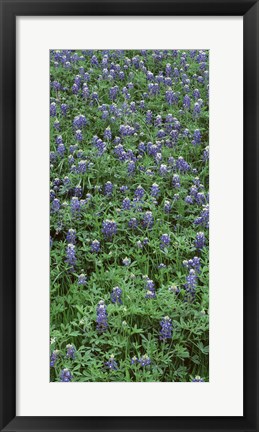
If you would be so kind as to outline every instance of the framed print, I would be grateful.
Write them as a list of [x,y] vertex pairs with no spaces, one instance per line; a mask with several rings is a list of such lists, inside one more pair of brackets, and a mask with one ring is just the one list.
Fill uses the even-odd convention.
[[1,306],[1,430],[234,430],[258,431],[258,386],[257,211],[258,25],[258,3],[254,1],[204,2],[91,2],[83,0],[79,2],[1,1],[1,125]]

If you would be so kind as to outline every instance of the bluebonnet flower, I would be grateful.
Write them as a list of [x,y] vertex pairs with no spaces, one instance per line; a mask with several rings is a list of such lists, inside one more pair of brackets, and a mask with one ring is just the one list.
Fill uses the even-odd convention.
[[134,195],[138,200],[142,199],[145,193],[144,189],[139,185],[136,189],[134,193]]
[[78,150],[76,155],[78,159],[81,159],[84,155],[84,154],[83,150],[80,149]]
[[64,65],[66,69],[71,69],[71,63],[69,61],[65,62],[65,65]]
[[166,200],[165,199],[164,205],[164,209],[165,213],[169,213],[170,212],[172,207],[171,208],[171,204],[170,201]]
[[106,368],[110,369],[108,370],[112,370],[114,371],[118,370],[118,366],[117,363],[114,358],[114,355],[111,355],[108,361],[106,362],[105,363]]
[[140,154],[141,154],[145,153],[146,149],[146,147],[145,143],[141,142],[138,146],[138,150]]
[[167,316],[165,316],[160,322],[161,327],[160,334],[160,340],[166,341],[164,340],[168,339],[172,338],[172,328],[173,328],[171,319]]
[[116,154],[119,159],[119,160],[124,161],[126,158],[126,153],[122,144],[117,144],[119,145],[116,145],[114,149],[114,153]]
[[66,351],[67,349],[66,357],[69,358],[74,359],[75,357],[76,350],[74,346],[70,344],[69,344],[67,345],[66,346]]
[[85,116],[81,114],[77,116],[76,116],[73,121],[73,125],[75,127],[73,128],[80,129],[86,126],[87,125],[87,121]]
[[102,230],[103,233],[107,239],[111,239],[117,232],[117,225],[115,221],[114,220],[110,220],[106,219],[107,220],[103,221],[102,226],[103,227]]
[[82,89],[82,96],[85,100],[86,99],[89,97],[89,89],[86,83],[84,83]]
[[112,135],[110,127],[107,127],[104,132],[104,139],[110,140],[112,139]]
[[136,218],[131,218],[128,223],[128,227],[134,230],[135,229],[138,227],[138,222]]
[[165,69],[166,75],[169,76],[171,75],[172,71],[172,67],[170,63],[167,63]]
[[178,174],[174,174],[172,180],[172,184],[174,188],[180,188],[181,186],[180,182],[180,178]]
[[54,128],[59,131],[60,129],[60,122],[57,120],[55,120],[53,124]]
[[199,129],[196,129],[193,134],[193,138],[192,143],[193,145],[197,145],[201,143],[201,133]]
[[97,326],[96,328],[99,333],[102,333],[106,331],[108,327],[108,315],[105,304],[103,300],[100,300],[97,307],[97,316],[96,320]]
[[172,156],[168,158],[168,163],[172,168],[174,166],[175,162],[174,156],[173,158]]
[[147,290],[145,298],[146,297],[148,299],[152,299],[156,298],[156,295],[155,291],[149,290]]
[[127,170],[129,174],[133,174],[136,168],[136,165],[134,161],[130,161],[127,166]]
[[151,299],[152,299],[156,298],[155,285],[153,281],[147,277],[145,277],[145,288],[147,292],[146,293],[146,298]]
[[201,107],[199,103],[197,102],[194,103],[193,113],[194,117],[199,117],[199,116],[201,112]]
[[165,133],[164,129],[160,129],[157,133],[157,138],[164,138],[166,135],[166,131]]
[[106,183],[104,189],[104,194],[107,195],[111,195],[113,191],[113,184],[109,181],[107,182]]
[[120,134],[123,136],[130,136],[134,134],[135,132],[135,131],[134,127],[133,127],[129,125],[121,125],[119,129]]
[[74,153],[78,148],[78,144],[74,144],[76,145],[70,145],[69,149],[70,153]]
[[148,154],[153,155],[151,156],[156,156],[157,152],[158,154],[159,149],[157,145],[153,144],[150,142],[147,143],[147,148]]
[[58,144],[57,151],[58,154],[63,157],[65,153],[65,145],[63,143],[59,143],[61,144]]
[[66,116],[68,109],[68,105],[64,103],[62,104],[61,105],[61,111],[64,117],[65,116]]
[[170,236],[167,234],[162,234],[162,236],[160,238],[161,243],[160,244],[160,248],[163,249],[170,244]]
[[187,172],[190,168],[189,164],[186,162],[182,156],[180,156],[176,161],[176,163],[175,164],[177,169],[181,172]]
[[194,185],[198,187],[202,186],[201,185],[201,183],[199,177],[195,177],[193,180]]
[[87,279],[86,275],[83,273],[81,273],[78,277],[78,285],[86,285]]
[[122,261],[123,265],[125,266],[129,266],[131,263],[131,259],[127,257],[125,257]]
[[196,375],[194,379],[192,379],[192,382],[204,382],[204,379],[197,375],[197,377]]
[[76,252],[75,245],[71,244],[68,244],[66,251],[66,261],[70,266],[72,271],[74,268],[75,263],[76,265]]
[[201,265],[200,261],[200,258],[196,256],[192,259],[186,260],[183,261],[183,266],[189,269],[194,269],[197,274],[198,272],[199,274]]
[[91,244],[91,248],[90,249],[92,253],[98,253],[100,250],[100,242],[98,240],[94,240]]
[[165,95],[165,99],[169,105],[171,105],[177,103],[178,99],[178,97],[175,92],[172,91],[172,89],[170,89],[166,91]]
[[189,96],[187,95],[185,95],[183,99],[183,105],[185,109],[189,109],[190,108],[191,100]]
[[196,185],[193,185],[190,189],[189,193],[191,194],[189,195],[193,197],[196,198],[198,191],[198,189]]
[[55,162],[55,161],[57,158],[57,154],[55,152],[51,151],[50,154],[50,162]]
[[122,304],[122,298],[121,300],[122,290],[117,286],[113,288],[111,295],[111,299],[112,303],[117,303]]
[[161,115],[157,115],[155,119],[154,124],[156,126],[161,126],[162,124],[162,119]]
[[155,197],[159,195],[160,191],[159,187],[155,182],[153,185],[152,183],[151,190],[151,196],[154,196]]
[[189,85],[185,84],[183,87],[183,91],[185,94],[190,92],[190,88]]
[[75,82],[72,86],[72,93],[74,94],[78,94],[79,90],[79,87]]
[[50,115],[51,117],[55,117],[56,115],[56,103],[54,102],[53,101],[50,105]]
[[203,247],[204,247],[206,243],[206,239],[204,233],[202,232],[198,232],[195,239],[194,244],[195,248],[199,250],[203,249]]
[[59,350],[54,350],[51,355],[50,358],[50,367],[54,367],[57,360],[59,354]]
[[98,156],[102,156],[105,151],[106,151],[107,147],[106,148],[106,143],[104,142],[100,139],[98,139],[95,144],[96,147],[98,151]]
[[166,176],[168,174],[168,170],[167,165],[163,164],[161,164],[159,171],[162,176]]
[[[158,152],[154,155],[155,159],[155,160],[157,164],[161,163],[162,159],[162,154],[159,152]],[[165,173],[165,170],[164,171]]]
[[149,366],[151,363],[151,361],[147,354],[144,355],[138,359],[138,363],[143,367]]
[[54,198],[52,202],[52,209],[54,212],[58,212],[60,209],[60,202],[58,198]]
[[204,205],[199,217],[195,218],[194,223],[196,225],[200,225],[206,227],[204,228],[209,228],[209,205],[207,204],[208,205]]
[[81,160],[78,162],[77,171],[80,173],[85,173],[87,168],[87,161],[85,160]]
[[82,131],[79,129],[75,131],[75,137],[77,141],[82,141],[83,139]]
[[155,175],[154,174],[154,172],[152,170],[148,169],[146,171],[146,175],[151,176]]
[[193,199],[189,194],[187,197],[186,195],[185,202],[188,204],[193,204]]
[[53,87],[56,91],[61,90],[61,84],[57,81],[53,81],[52,84]]
[[116,85],[112,87],[111,87],[109,91],[109,96],[112,101],[114,101],[115,100],[117,96],[119,91],[119,87]]
[[76,75],[74,79],[75,85],[76,83],[78,87],[80,87],[81,81],[81,76],[80,75]]
[[71,228],[71,229],[68,230],[66,237],[67,242],[71,244],[75,244],[76,242],[76,230]]
[[200,91],[198,89],[194,89],[193,94],[194,99],[197,100],[200,98]]
[[131,207],[131,202],[129,198],[127,197],[123,199],[122,206],[123,210],[129,210]]
[[62,370],[60,376],[60,381],[63,382],[71,382],[73,378],[73,377],[70,371],[68,371],[70,370],[66,368]]
[[172,81],[171,77],[166,77],[165,76],[164,81],[165,86],[171,87],[172,85]]
[[154,75],[151,71],[147,71],[146,76],[148,81],[153,81],[154,77]]
[[146,211],[144,215],[144,217],[142,221],[142,224],[144,228],[148,228],[151,229],[153,227],[154,221],[153,215],[151,211]]
[[78,214],[81,208],[81,205],[79,200],[77,196],[76,198],[75,196],[71,198],[71,209],[72,215],[74,215]]
[[188,260],[189,265],[190,265],[195,269],[196,273],[199,273],[200,271],[201,265],[200,258],[196,256],[191,260],[191,264],[189,259],[189,262]]
[[186,282],[184,286],[186,291],[186,295],[187,299],[191,301],[194,299],[197,285],[197,275],[194,269],[190,269],[189,272],[189,273],[186,277]]
[[131,364],[133,365],[138,363],[138,358],[135,356],[131,358]]
[[98,66],[99,64],[99,63],[98,59],[96,55],[93,55],[91,58],[91,64],[94,66]]
[[82,194],[82,187],[80,186],[76,186],[73,190],[74,197],[76,197],[81,198]]
[[159,92],[159,88],[160,90],[158,83],[149,83],[148,85],[148,89],[151,95],[157,95]]
[[147,124],[151,124],[152,122],[152,118],[153,116],[152,111],[148,110],[146,114],[146,122]]

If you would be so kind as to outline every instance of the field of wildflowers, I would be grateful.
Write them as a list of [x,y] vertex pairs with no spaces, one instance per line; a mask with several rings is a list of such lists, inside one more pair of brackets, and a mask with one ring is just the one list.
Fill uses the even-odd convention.
[[209,133],[209,51],[203,50],[51,50],[50,55],[50,343],[50,381],[59,382],[112,382],[203,382],[209,380]]

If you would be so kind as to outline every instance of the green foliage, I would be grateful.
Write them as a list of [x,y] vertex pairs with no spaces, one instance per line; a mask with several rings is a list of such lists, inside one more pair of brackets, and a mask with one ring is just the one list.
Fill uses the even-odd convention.
[[[99,79],[103,67],[92,67],[90,56],[84,55],[82,60],[71,62],[71,69],[66,69],[60,61],[57,66],[52,52],[50,67],[51,81],[59,81],[65,90],[55,90],[51,85],[51,102],[55,101],[57,105],[57,116],[50,118],[50,150],[56,152],[56,137],[61,134],[66,148],[65,156],[57,158],[52,164],[50,172],[51,189],[55,179],[70,178],[69,186],[60,185],[56,195],[62,204],[59,212],[51,212],[50,231],[53,243],[50,252],[50,324],[51,344],[50,351],[59,350],[57,361],[50,371],[50,381],[60,381],[60,370],[67,368],[72,372],[73,381],[84,382],[138,381],[147,382],[188,382],[197,375],[209,380],[209,282],[208,229],[196,227],[193,222],[200,214],[202,207],[198,202],[190,205],[184,201],[197,175],[207,194],[209,185],[209,169],[203,158],[203,151],[208,145],[208,111],[206,86],[191,79],[190,96],[197,87],[204,102],[199,118],[195,118],[190,110],[180,116],[178,110],[182,109],[183,87],[181,80],[175,81],[173,90],[180,93],[179,103],[169,106],[165,99],[166,86],[161,85],[160,94],[145,99],[145,109],[139,109],[113,122],[103,118],[99,108],[101,104],[111,104],[109,89],[116,84],[106,79]],[[92,141],[94,134],[103,139],[104,129],[110,125],[113,138],[119,135],[119,125],[139,123],[140,129],[137,134],[123,138],[123,147],[138,154],[137,149],[140,142],[157,142],[157,132],[162,127],[146,124],[146,110],[152,110],[154,119],[159,114],[163,119],[170,113],[180,121],[182,129],[188,128],[191,134],[198,128],[203,136],[199,146],[191,145],[191,139],[180,136],[177,144],[170,148],[163,144],[162,151],[163,163],[167,163],[169,156],[177,159],[180,155],[190,164],[191,170],[180,174],[181,188],[176,190],[172,185],[173,172],[163,178],[159,173],[152,156],[146,153],[137,162],[137,168],[134,176],[129,176],[126,162],[120,162],[114,153],[114,142],[107,141],[107,150],[100,158]],[[83,129],[83,141],[78,144],[90,166],[84,174],[73,173],[68,162],[69,146],[76,144],[73,123],[74,116],[84,114],[89,124]],[[120,90],[116,103],[119,108],[126,100],[121,90],[129,81],[135,86],[129,91],[132,101],[138,102],[143,99],[143,93],[149,91],[145,72],[132,66],[125,71],[125,80],[115,80]],[[194,301],[186,301],[185,283],[188,271],[183,265],[183,260],[191,259],[195,256],[199,256],[201,264]],[[90,93],[97,90],[99,97],[99,104],[92,104],[70,90],[81,67],[90,72],[90,79],[87,83]],[[156,76],[170,62],[173,68],[181,69],[181,55],[156,61],[149,51],[145,59],[145,66]],[[71,189],[81,185],[84,199],[90,193],[92,197],[81,212],[80,218],[73,216],[70,209]],[[134,208],[126,212],[122,210],[122,200],[126,196],[132,200],[138,184],[146,190],[141,213]],[[66,261],[66,233],[70,228],[76,229],[76,264],[73,272]],[[107,306],[109,328],[104,334],[98,334],[96,330],[96,306],[102,298]],[[129,230],[128,221],[134,217],[140,219],[146,211],[152,211],[154,222],[152,230],[140,227],[135,231]],[[173,326],[173,338],[165,341],[159,340],[160,322],[164,316],[170,316]],[[102,232],[102,224],[105,219],[115,219],[119,230],[112,240],[106,240]],[[147,299],[144,280],[144,274],[155,282],[156,299]],[[195,250],[194,241],[197,231],[205,231],[207,246],[200,251]],[[186,51],[189,65],[188,78],[201,73],[198,62]],[[111,304],[110,293],[115,286],[122,288],[122,304]],[[151,359],[151,366],[143,367],[139,364],[130,364],[133,356],[138,358],[146,354]],[[141,54],[133,50],[115,58],[114,62],[123,68],[125,56],[130,59]],[[157,183],[161,190],[156,203],[149,194],[152,183]],[[163,251],[160,247],[160,236],[165,233],[170,235],[171,243]],[[107,181],[113,182],[114,187],[112,196],[105,196],[102,189]],[[104,365],[113,354],[119,370],[108,370]],[[66,344],[72,344],[77,349],[74,360],[66,356]],[[101,242],[101,251],[97,254],[91,253],[91,242],[96,239]],[[78,277],[81,272],[87,274],[87,282],[85,286],[78,285]],[[164,213],[164,200],[169,200],[172,205],[171,213]],[[63,117],[60,106],[63,102],[69,105],[68,114]],[[147,237],[149,242],[140,249],[136,241],[142,241]],[[128,192],[124,196],[119,190],[122,185],[128,185]],[[126,256],[132,260],[130,266],[124,266],[122,261]],[[180,293],[174,293],[168,289],[172,286],[178,286]],[[60,132],[54,128],[54,122],[57,118],[60,123]],[[103,53],[97,50],[95,54],[101,64]],[[155,174],[149,176],[144,173],[150,168]],[[162,262],[166,268],[157,268]],[[173,200],[177,192],[179,199]]]

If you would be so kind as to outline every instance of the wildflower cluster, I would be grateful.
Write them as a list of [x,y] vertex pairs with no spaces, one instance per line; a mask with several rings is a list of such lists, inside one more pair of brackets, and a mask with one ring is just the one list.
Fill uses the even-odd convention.
[[63,50],[50,51],[50,260],[50,330],[53,341],[50,348],[50,380],[58,382],[108,381],[179,381],[184,382],[208,380],[209,289],[209,51],[200,49],[184,50]]

